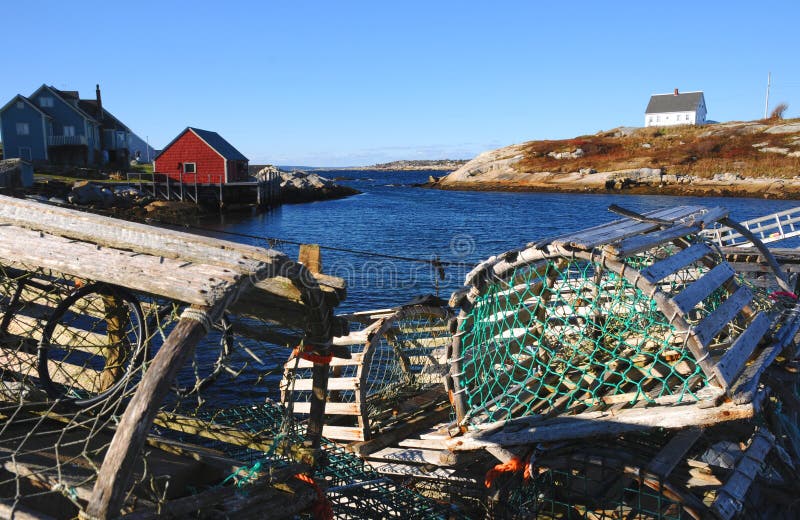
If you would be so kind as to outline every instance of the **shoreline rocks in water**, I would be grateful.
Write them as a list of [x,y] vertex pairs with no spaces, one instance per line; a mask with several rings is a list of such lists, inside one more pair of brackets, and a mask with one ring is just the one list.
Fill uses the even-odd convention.
[[289,171],[281,170],[273,166],[267,166],[259,171],[256,175],[257,179],[265,177],[271,172],[280,174],[281,180],[281,199],[283,203],[301,203],[337,199],[362,193],[354,188],[341,185],[329,179],[314,173],[299,170]]

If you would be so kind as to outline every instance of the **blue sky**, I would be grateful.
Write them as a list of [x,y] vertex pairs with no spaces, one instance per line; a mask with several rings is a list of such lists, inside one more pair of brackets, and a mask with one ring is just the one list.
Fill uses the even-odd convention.
[[187,125],[217,131],[256,163],[331,166],[362,165],[399,159],[470,158],[482,151],[527,140],[566,138],[624,125],[640,126],[650,93],[704,90],[711,120],[755,120],[763,115],[767,73],[772,72],[771,106],[782,101],[789,103],[788,117],[800,116],[800,72],[795,25],[800,17],[800,2],[681,2],[587,2],[347,1],[241,2],[237,1],[83,2],[64,3],[7,0],[3,5],[1,104],[17,93],[30,94],[43,82],[93,97],[95,83],[101,83],[104,106],[155,147],[162,147]]

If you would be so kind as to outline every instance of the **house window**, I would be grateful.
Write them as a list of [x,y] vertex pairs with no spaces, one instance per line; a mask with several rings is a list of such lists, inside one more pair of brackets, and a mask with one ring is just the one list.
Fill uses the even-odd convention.
[[63,135],[66,136],[75,136],[75,127],[70,125],[71,126],[64,126],[63,129]]
[[23,101],[17,101],[16,104],[16,108],[21,110],[25,108],[25,105]]
[[29,123],[17,123],[16,126],[17,135],[28,135],[30,134]]
[[196,163],[192,162],[190,163],[184,163],[183,166],[183,173],[189,174],[193,174],[196,173]]
[[32,159],[31,148],[29,147],[19,147],[19,156],[22,160],[31,161]]
[[45,108],[49,107],[53,107],[53,98],[51,97],[41,97],[40,96],[39,101],[40,106]]

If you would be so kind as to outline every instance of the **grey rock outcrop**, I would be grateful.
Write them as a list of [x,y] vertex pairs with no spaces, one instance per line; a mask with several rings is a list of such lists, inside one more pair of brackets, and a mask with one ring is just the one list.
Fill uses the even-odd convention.
[[800,123],[789,123],[787,124],[773,126],[764,130],[764,133],[772,134],[776,134],[793,133],[800,132]]
[[256,178],[264,179],[272,172],[280,175],[281,198],[283,202],[290,203],[308,202],[341,198],[361,193],[357,190],[346,186],[340,185],[329,179],[316,174],[299,170],[289,171],[280,170],[273,166],[268,166],[256,173]]

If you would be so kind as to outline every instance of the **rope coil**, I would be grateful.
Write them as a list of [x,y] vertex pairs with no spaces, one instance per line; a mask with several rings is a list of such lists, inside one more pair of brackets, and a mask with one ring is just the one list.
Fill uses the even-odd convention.
[[195,321],[200,323],[207,335],[211,329],[212,329],[213,325],[206,311],[198,309],[192,307],[188,307],[180,314],[180,319],[186,319]]

